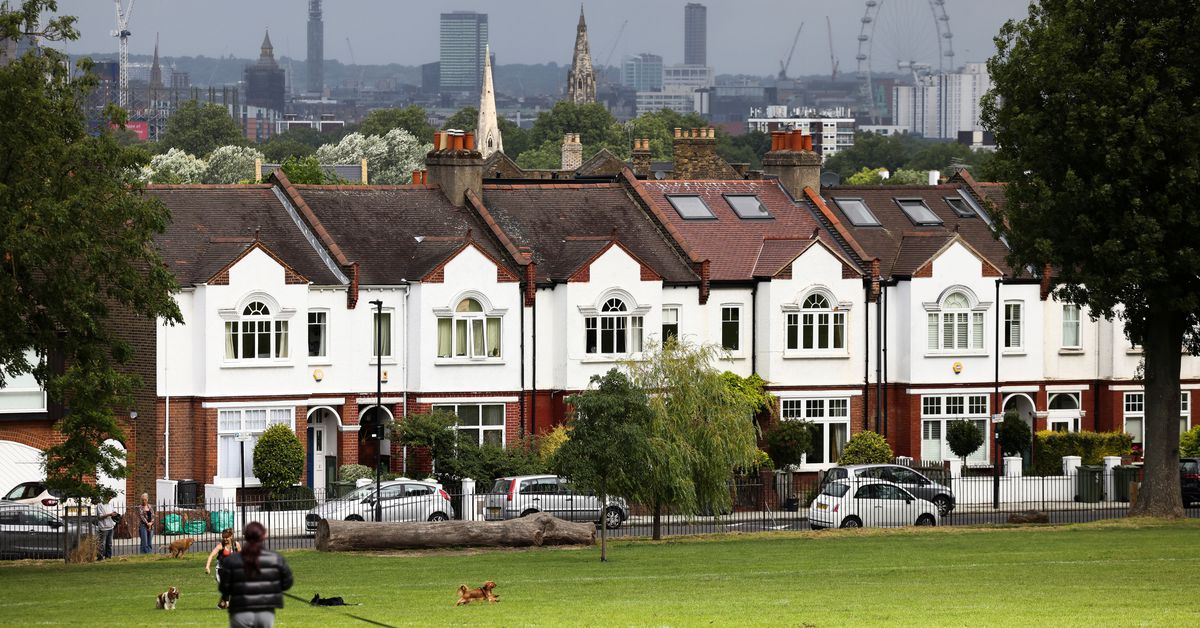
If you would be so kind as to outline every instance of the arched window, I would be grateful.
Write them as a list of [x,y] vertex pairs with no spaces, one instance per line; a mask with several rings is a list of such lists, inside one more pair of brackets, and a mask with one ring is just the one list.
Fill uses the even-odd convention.
[[488,316],[479,300],[468,296],[457,303],[451,316],[438,319],[438,358],[461,358],[466,359],[497,358],[501,356],[501,316]]
[[952,291],[941,300],[939,311],[928,313],[928,350],[935,351],[975,350],[983,349],[984,333],[984,313],[971,310],[971,299],[962,291]]
[[601,307],[597,316],[589,316],[585,318],[586,337],[586,352],[590,354],[622,354],[642,351],[643,327],[643,316],[631,315],[625,301],[620,298],[613,297],[606,300]]
[[845,339],[846,318],[845,312],[835,310],[827,296],[819,292],[811,294],[804,300],[799,313],[788,313],[786,317],[787,330],[787,349],[792,350],[841,350],[846,348]]
[[237,320],[225,322],[225,360],[253,360],[289,357],[288,346],[288,321],[273,318],[270,307],[261,300],[252,300],[244,306]]

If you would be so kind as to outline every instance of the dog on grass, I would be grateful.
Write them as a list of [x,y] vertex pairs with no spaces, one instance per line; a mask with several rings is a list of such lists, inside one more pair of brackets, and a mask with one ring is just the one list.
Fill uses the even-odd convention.
[[156,604],[156,608],[162,610],[175,610],[176,602],[180,596],[179,591],[176,587],[172,586],[165,592],[158,594]]
[[494,603],[499,601],[498,596],[494,595],[493,590],[497,585],[492,581],[487,581],[480,588],[472,589],[468,588],[465,584],[458,587],[459,599],[455,605],[464,605],[474,601],[486,601],[490,603]]
[[186,537],[185,538],[177,539],[171,542],[164,550],[165,552],[170,553],[172,558],[182,558],[183,556],[194,542],[194,538]]

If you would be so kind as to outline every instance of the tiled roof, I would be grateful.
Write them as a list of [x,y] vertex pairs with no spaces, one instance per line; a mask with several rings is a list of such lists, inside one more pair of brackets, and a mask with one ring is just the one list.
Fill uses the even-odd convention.
[[790,263],[806,249],[814,241],[811,239],[768,239],[763,242],[754,267],[753,276],[767,278],[774,277],[785,266]]
[[147,187],[147,193],[163,202],[171,212],[172,219],[165,232],[156,239],[165,261],[183,286],[204,283],[252,244],[257,233],[260,242],[294,270],[318,285],[337,285],[341,283],[316,252],[289,216],[269,185],[201,186],[164,186],[152,185]]
[[[936,254],[950,237],[957,233],[973,249],[1006,274],[1010,272],[1005,260],[1009,249],[1004,244],[994,238],[991,229],[983,219],[977,216],[960,217],[944,199],[959,197],[960,184],[931,186],[887,186],[883,185],[829,188],[822,191],[822,197],[830,211],[868,255],[879,258],[881,274],[886,277],[907,275],[921,267],[929,258],[917,259],[928,252],[928,257]],[[897,203],[897,199],[920,199],[943,222],[940,226],[917,226],[910,220]],[[860,198],[879,222],[879,226],[855,226],[836,203],[839,198]],[[927,239],[909,241],[906,236],[919,236]],[[931,241],[940,242],[935,247]]]
[[485,185],[483,202],[496,224],[513,242],[516,247],[526,247],[531,250],[539,281],[565,281],[613,237],[668,282],[677,283],[699,282],[698,276],[619,183],[576,183]]
[[395,285],[405,281],[417,281],[439,265],[469,239],[512,272],[519,274],[494,242],[482,221],[470,210],[453,206],[435,185],[380,186],[322,186],[296,185],[296,190],[350,261],[359,263],[361,285]]
[[[808,206],[795,203],[775,180],[669,180],[655,181],[638,181],[658,216],[672,225],[694,257],[710,260],[710,278],[714,281],[750,281],[758,274],[757,262],[766,242],[770,240],[811,240],[815,233],[835,251],[843,250],[819,224]],[[688,220],[682,218],[667,199],[667,195],[695,195],[701,197],[716,219]],[[723,195],[755,195],[771,215],[769,219],[738,217]],[[770,255],[775,253],[779,245],[770,245]]]

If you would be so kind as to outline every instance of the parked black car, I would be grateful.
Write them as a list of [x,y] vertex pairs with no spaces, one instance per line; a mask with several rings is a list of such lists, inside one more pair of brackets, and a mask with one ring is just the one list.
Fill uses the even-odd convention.
[[1200,503],[1200,458],[1183,458],[1180,463],[1181,479],[1182,500],[1185,507],[1189,506],[1196,503]]

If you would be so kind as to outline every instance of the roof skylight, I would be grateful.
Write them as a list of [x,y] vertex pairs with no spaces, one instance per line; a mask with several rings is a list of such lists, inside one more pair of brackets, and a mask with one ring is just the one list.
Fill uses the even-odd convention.
[[922,199],[896,199],[897,203],[908,217],[915,225],[922,226],[931,226],[940,225],[944,222],[926,205]]
[[693,195],[666,195],[667,199],[682,218],[686,220],[705,219],[715,219],[715,215],[700,196]]
[[772,216],[756,195],[724,195],[725,199],[739,217],[743,219],[751,219],[772,218]]
[[834,201],[847,217],[853,226],[879,226],[880,224],[878,220],[866,205],[862,199],[854,198],[835,198]]
[[958,216],[965,218],[975,217],[975,211],[969,206],[965,200],[959,197],[945,197],[945,201]]

